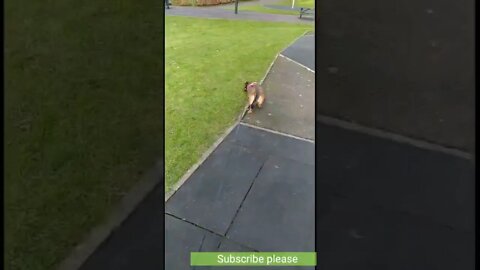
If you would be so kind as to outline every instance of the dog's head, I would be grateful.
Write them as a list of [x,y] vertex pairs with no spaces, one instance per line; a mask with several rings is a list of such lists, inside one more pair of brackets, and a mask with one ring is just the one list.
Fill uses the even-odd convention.
[[244,87],[244,92],[246,92],[249,84],[251,83],[247,81],[246,80]]

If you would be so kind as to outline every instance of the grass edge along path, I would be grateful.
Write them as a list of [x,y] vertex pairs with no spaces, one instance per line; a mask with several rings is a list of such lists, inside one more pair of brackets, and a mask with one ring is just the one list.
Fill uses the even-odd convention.
[[226,128],[234,123],[245,103],[245,97],[242,89],[244,80],[260,80],[277,53],[306,31],[313,30],[312,26],[297,24],[225,20],[217,19],[213,20],[185,17],[166,17],[166,54],[165,123],[165,159],[166,173],[165,190],[167,194],[180,178],[224,132]]

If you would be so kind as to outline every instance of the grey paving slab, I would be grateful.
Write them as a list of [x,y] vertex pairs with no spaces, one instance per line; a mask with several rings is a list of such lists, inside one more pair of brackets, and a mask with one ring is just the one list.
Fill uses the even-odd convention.
[[225,238],[223,238],[218,249],[219,252],[255,252],[255,250],[251,248],[247,247],[244,246],[231,241]]
[[475,168],[472,161],[441,153],[425,150],[359,133],[329,126],[318,124],[317,129],[318,139],[316,143],[318,148],[317,159],[317,183],[322,184],[336,191],[339,195],[346,196],[355,200],[368,202],[394,211],[398,211],[426,217],[435,222],[446,225],[459,230],[473,232],[475,228],[474,203],[475,178],[474,173]]
[[315,35],[305,35],[297,40],[297,41],[280,53],[283,55],[315,71]]
[[187,181],[166,203],[166,212],[189,221],[222,235],[226,232],[236,212],[264,162],[267,157],[246,148],[226,142],[221,144]]
[[225,139],[226,141],[257,151],[255,152],[283,157],[303,163],[314,165],[315,163],[315,145],[311,142],[304,141],[258,129],[242,125],[237,125],[234,129]]
[[[239,267],[194,267],[190,266],[190,252],[252,252],[254,250],[238,244],[226,238],[211,233],[203,229],[186,222],[165,214],[165,269],[168,270],[213,270],[218,269],[222,270],[235,269]],[[265,269],[278,269],[271,267],[249,267],[248,269],[258,270]],[[286,267],[285,269],[314,269],[312,268]]]
[[314,251],[315,227],[315,170],[314,166],[278,157],[271,156],[263,167],[252,188],[245,200],[227,235],[231,239],[261,251]]
[[388,269],[395,270],[401,270],[410,269],[414,270],[433,269],[443,270],[456,269],[474,269],[474,247],[475,243],[474,234],[456,231],[432,221],[424,217],[392,212],[365,205],[362,200],[342,198],[323,192],[316,196],[322,196],[322,203],[320,208],[317,212],[318,269],[341,270],[339,269],[380,270]]
[[264,105],[261,109],[254,110],[254,112],[245,116],[242,122],[285,133],[308,139],[314,140],[315,136],[315,74],[293,62],[279,56],[263,83],[266,95],[266,99]]
[[[217,251],[221,238],[218,236],[179,219],[166,215],[165,216],[165,269],[170,270],[182,270],[193,269],[190,265],[190,252],[213,252]],[[134,269],[142,269],[140,268],[131,268]],[[161,257],[158,253],[157,257]],[[163,267],[156,269],[164,269]]]
[[402,2],[369,0],[365,2],[342,0],[329,0],[320,2],[321,16],[316,28],[318,37],[317,45],[317,85],[319,90],[316,95],[318,109],[323,114],[413,137],[473,152],[475,147],[475,65],[474,0],[462,0],[458,2],[443,0],[433,2],[424,0]]
[[182,16],[193,17],[206,18],[219,19],[242,20],[264,21],[267,22],[280,22],[302,24],[313,24],[313,21],[300,20],[297,16],[293,15],[289,15],[269,14],[253,12],[244,11],[240,11],[236,15],[233,10],[217,8],[207,8],[189,7],[171,6],[171,9],[165,9],[165,16]]

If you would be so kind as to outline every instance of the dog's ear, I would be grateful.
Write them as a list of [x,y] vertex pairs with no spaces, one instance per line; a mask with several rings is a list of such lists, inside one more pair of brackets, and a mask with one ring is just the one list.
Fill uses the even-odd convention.
[[247,82],[246,80],[244,87],[244,91],[247,91],[247,87],[249,84],[248,80]]

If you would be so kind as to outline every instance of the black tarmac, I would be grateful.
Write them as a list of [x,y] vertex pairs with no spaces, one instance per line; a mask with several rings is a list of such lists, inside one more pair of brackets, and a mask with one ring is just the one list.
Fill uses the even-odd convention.
[[300,38],[294,43],[283,51],[281,54],[314,71],[315,71],[315,35],[312,33],[307,33],[306,35]]

